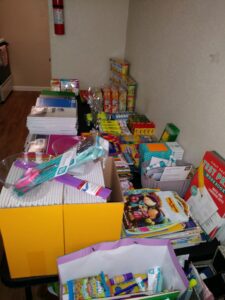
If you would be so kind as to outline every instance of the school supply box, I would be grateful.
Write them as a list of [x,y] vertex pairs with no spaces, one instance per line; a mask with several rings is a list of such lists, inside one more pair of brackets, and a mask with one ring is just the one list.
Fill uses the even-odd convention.
[[170,190],[175,191],[183,198],[190,184],[192,173],[193,165],[182,160],[184,152],[183,148],[176,142],[167,142],[163,143],[160,143],[140,144],[139,148],[140,154],[140,164],[141,178],[142,186],[148,188],[157,188],[164,191]]
[[[122,225],[123,207],[124,207],[119,181],[114,162],[112,158],[107,158],[102,169],[105,183],[105,186],[112,189],[109,202],[101,203],[93,203],[93,195],[87,195],[87,193],[61,183],[55,180],[41,184],[19,199],[14,197],[8,188],[3,187],[0,196],[0,226],[11,277],[16,278],[57,274],[57,268],[56,261],[57,257],[88,246],[94,243],[116,240],[120,238]],[[16,168],[16,172],[13,172],[13,176],[21,176],[22,169]],[[96,181],[100,176],[90,172],[89,177]]]
[[[177,299],[178,295],[184,292],[188,286],[188,282],[184,273],[168,240],[150,239],[131,239],[128,238],[116,241],[97,244],[61,257],[57,259],[60,281],[60,300],[81,299],[92,299],[90,294],[97,293],[93,298],[102,299],[121,299],[130,297],[134,299]],[[133,276],[134,282],[129,281]],[[122,283],[124,278],[126,282]]]
[[191,181],[191,177],[190,173],[193,167],[192,164],[186,162],[181,160],[177,160],[174,164],[174,166],[160,166],[153,168],[149,168],[149,161],[143,162],[142,165],[142,171],[141,178],[142,186],[146,188],[152,188],[159,189],[163,191],[174,191],[178,193],[183,198],[186,192],[189,187]]

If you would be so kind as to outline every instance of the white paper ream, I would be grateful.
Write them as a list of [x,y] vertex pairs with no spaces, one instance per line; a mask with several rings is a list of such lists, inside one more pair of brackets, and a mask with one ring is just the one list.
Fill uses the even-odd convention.
[[[71,204],[75,203],[79,204],[90,203],[104,203],[107,201],[98,196],[91,195],[83,191],[80,191],[70,186],[65,185],[64,188],[64,204]],[[89,181],[89,182],[105,187],[103,171],[102,170],[101,162],[99,161],[100,162],[96,162],[89,172],[83,175],[75,176],[78,178]]]
[[98,250],[79,258],[64,263],[59,265],[59,271],[61,283],[65,283],[67,280],[76,279],[99,274],[102,271],[112,277],[119,274],[123,274],[128,272],[137,273],[147,273],[149,268],[157,265],[161,267],[164,283],[163,288],[170,290],[184,290],[185,288],[183,281],[174,265],[174,262],[166,246],[151,246],[136,244],[125,246],[108,250]]
[[[35,188],[21,197],[18,197],[13,191],[13,187],[9,188],[3,187],[0,196],[0,208],[27,207],[35,206],[58,205],[62,204],[63,200],[63,184],[58,182],[52,181],[43,184]],[[12,184],[21,177],[24,171],[18,167],[12,166],[10,170],[6,182]]]

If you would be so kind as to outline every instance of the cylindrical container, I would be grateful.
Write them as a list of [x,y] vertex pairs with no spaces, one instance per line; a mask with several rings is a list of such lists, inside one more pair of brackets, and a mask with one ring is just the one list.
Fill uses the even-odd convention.
[[53,8],[54,26],[55,34],[59,35],[63,35],[65,33],[64,20],[64,11],[63,0],[53,0],[52,2]]
[[160,139],[160,142],[171,142],[176,141],[178,134],[179,136],[180,130],[180,129],[176,127],[173,123],[167,123],[167,124],[164,130]]
[[115,276],[112,278],[110,280],[111,285],[113,285],[123,283],[131,280],[134,279],[133,274],[131,273],[128,273],[124,274]]

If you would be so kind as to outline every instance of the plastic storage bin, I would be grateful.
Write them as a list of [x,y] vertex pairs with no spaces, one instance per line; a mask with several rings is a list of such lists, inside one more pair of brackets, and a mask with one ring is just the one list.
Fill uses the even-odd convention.
[[[191,180],[191,178],[188,178],[184,180],[168,181],[158,181],[153,179],[149,177],[142,171],[141,178],[142,187],[145,188],[154,188],[159,189],[163,191],[173,191],[177,192],[179,196],[183,198],[190,184]],[[143,170],[148,166],[149,162],[150,161],[147,161],[142,163],[142,170]],[[181,161],[177,161],[177,165],[181,165],[184,163]]]

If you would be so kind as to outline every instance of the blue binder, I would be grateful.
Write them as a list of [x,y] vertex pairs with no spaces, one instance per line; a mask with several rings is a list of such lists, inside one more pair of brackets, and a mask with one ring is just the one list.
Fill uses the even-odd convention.
[[77,106],[77,102],[75,98],[69,98],[49,97],[45,97],[41,96],[39,97],[38,97],[36,102],[36,106],[43,107],[43,106],[52,107],[67,107],[76,108]]

